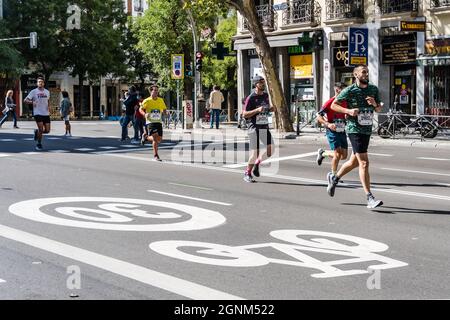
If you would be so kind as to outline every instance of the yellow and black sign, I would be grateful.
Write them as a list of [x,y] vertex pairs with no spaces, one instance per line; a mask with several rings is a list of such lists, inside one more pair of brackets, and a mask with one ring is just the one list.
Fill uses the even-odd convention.
[[426,30],[426,22],[424,21],[400,21],[400,30],[403,31],[423,32],[427,31]]

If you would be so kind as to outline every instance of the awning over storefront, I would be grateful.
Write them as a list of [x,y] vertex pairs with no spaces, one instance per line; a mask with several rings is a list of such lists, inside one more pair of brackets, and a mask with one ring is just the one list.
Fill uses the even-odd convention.
[[[299,42],[298,38],[303,34],[296,33],[296,34],[283,35],[279,36],[270,36],[267,38],[270,46],[273,47],[280,47],[297,46]],[[252,38],[246,38],[244,39],[237,39],[234,43],[234,50],[243,50],[254,49],[255,47],[254,43]]]
[[447,56],[422,56],[417,58],[417,61],[419,65],[428,66],[435,66],[450,65],[450,55],[445,55]]

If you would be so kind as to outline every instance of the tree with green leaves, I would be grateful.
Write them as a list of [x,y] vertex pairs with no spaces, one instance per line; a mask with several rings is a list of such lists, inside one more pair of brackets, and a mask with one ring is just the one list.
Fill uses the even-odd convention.
[[[14,87],[14,82],[19,78],[24,66],[24,60],[21,55],[19,51],[15,48],[13,43],[8,41],[9,42],[0,42],[0,73],[2,78],[4,78],[5,90],[7,90]],[[13,37],[7,27],[7,23],[3,20],[0,20],[0,38],[11,38]],[[0,91],[0,97],[4,97],[6,92]]]
[[125,64],[126,57],[123,45],[125,38],[127,17],[124,8],[123,0],[77,0],[77,5],[81,10],[80,29],[66,30],[62,31],[64,37],[67,41],[63,48],[64,65],[74,77],[78,76],[79,84],[79,105],[75,105],[75,113],[81,118],[81,114],[83,97],[83,84],[84,80],[96,80],[108,74],[122,75],[126,74],[127,68]]
[[189,7],[193,10],[198,10],[202,8],[209,8],[213,10],[223,9],[224,6],[230,6],[236,9],[247,20],[247,27],[253,39],[257,53],[261,62],[266,79],[268,90],[273,104],[277,107],[276,120],[278,128],[283,132],[290,132],[294,131],[289,116],[288,107],[278,75],[275,63],[275,59],[256,11],[254,0],[183,0],[185,3],[185,7]]
[[56,0],[47,0],[44,9],[42,1],[38,0],[8,0],[3,2],[7,10],[5,20],[10,30],[15,32],[10,36],[19,37],[29,36],[30,32],[37,32],[38,36],[38,47],[34,49],[30,49],[29,41],[19,41],[16,46],[25,60],[29,63],[26,67],[30,68],[37,73],[44,75],[47,80],[53,72],[64,70],[63,53],[64,38],[60,34],[65,29],[67,14],[67,2]]
[[[228,91],[227,101],[228,117],[228,121],[233,121],[234,107],[234,102],[237,96],[236,77],[237,65],[236,56],[225,56],[224,60],[220,60],[212,55],[205,58],[205,66],[202,73],[203,84],[208,87],[215,85],[219,85],[223,89]],[[215,34],[215,41],[209,44],[210,48],[218,43],[222,43],[231,53],[232,49],[232,36],[236,33],[237,17],[234,10],[231,15],[225,19],[220,20],[217,26],[217,30]]]

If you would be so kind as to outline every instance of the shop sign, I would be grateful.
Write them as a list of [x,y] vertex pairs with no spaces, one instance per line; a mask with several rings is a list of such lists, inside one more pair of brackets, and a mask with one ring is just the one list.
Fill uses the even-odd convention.
[[382,63],[385,64],[414,63],[415,63],[416,59],[416,41],[410,41],[408,42],[404,42],[383,44],[382,51]]
[[425,44],[425,51],[427,55],[433,55],[431,56],[439,55],[446,56],[450,55],[450,39],[446,37],[446,39],[427,40]]
[[426,30],[426,22],[424,21],[400,21],[399,23],[401,32],[402,31],[422,32],[425,32]]
[[348,67],[349,65],[349,52],[348,47],[334,47],[333,50],[333,57],[332,62],[334,67]]
[[313,76],[313,66],[312,57],[311,53],[306,55],[300,55],[290,56],[290,77],[291,79],[295,79],[312,78]]

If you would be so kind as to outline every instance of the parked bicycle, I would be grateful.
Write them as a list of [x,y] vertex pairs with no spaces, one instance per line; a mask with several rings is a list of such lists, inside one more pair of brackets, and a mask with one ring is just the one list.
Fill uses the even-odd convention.
[[440,129],[440,125],[439,125],[436,117],[420,115],[414,117],[406,114],[401,111],[391,111],[387,113],[387,119],[379,124],[377,130],[378,135],[382,138],[391,138],[398,134],[403,134],[403,136],[410,134],[418,134],[423,138],[427,138],[431,139],[435,137]]

